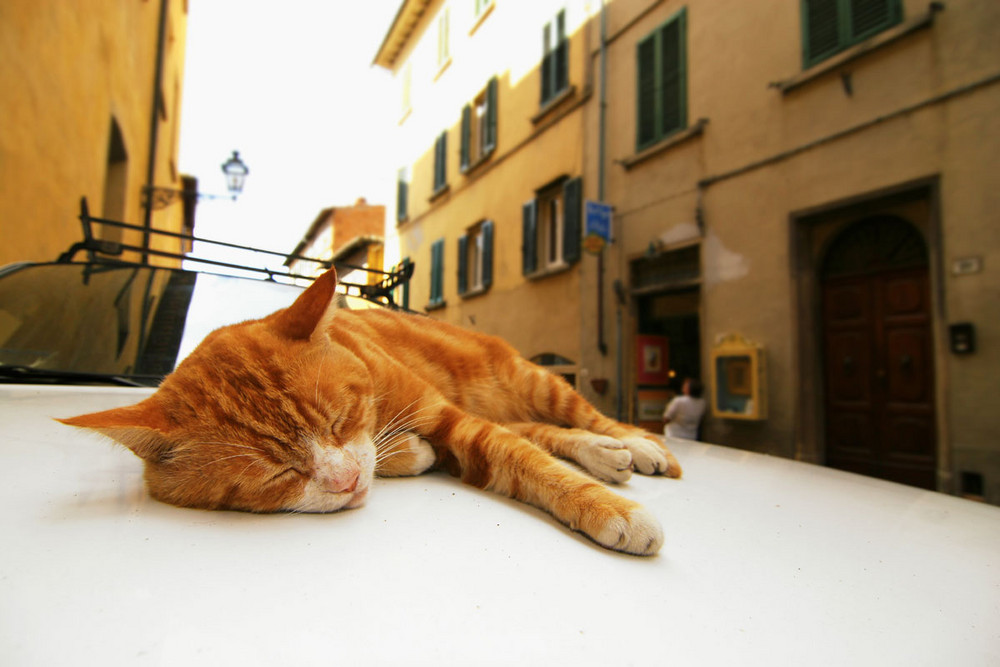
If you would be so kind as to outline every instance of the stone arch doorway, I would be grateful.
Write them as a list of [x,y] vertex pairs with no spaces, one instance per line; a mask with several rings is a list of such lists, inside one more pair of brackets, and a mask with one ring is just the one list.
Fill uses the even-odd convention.
[[825,461],[829,466],[924,488],[936,488],[936,428],[932,328],[927,245],[920,231],[904,218],[878,214],[851,223],[832,239],[824,253],[820,271],[821,319],[824,390]]

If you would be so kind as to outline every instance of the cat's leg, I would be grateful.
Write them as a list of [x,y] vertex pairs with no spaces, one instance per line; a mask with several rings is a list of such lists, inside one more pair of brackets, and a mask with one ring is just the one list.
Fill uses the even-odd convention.
[[681,467],[662,439],[635,426],[615,421],[603,415],[579,394],[562,378],[522,359],[517,359],[508,379],[516,393],[529,403],[528,408],[536,420],[582,429],[613,438],[622,442],[632,455],[633,468],[638,472],[650,475],[660,474],[676,478],[682,475]]
[[605,547],[639,555],[649,555],[658,551],[663,541],[662,530],[657,520],[636,502],[620,497],[595,480],[562,464],[533,443],[498,425],[470,415],[449,404],[440,404],[434,420],[415,429],[431,441],[443,466],[466,483],[503,494],[543,509],[571,528],[581,532]]
[[436,459],[435,452],[428,441],[412,433],[402,433],[377,447],[375,474],[380,477],[394,477],[419,475],[432,467]]
[[503,424],[505,428],[529,440],[552,454],[575,461],[597,478],[610,482],[619,483],[626,482],[632,475],[632,454],[622,442],[609,436],[601,435],[583,429],[565,428],[545,423],[517,423],[515,424]]

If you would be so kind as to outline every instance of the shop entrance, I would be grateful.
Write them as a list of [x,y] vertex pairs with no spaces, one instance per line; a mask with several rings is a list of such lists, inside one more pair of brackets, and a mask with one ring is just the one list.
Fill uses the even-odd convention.
[[684,379],[688,377],[701,378],[701,354],[699,310],[700,292],[696,289],[641,296],[637,299],[638,313],[638,334],[636,338],[637,360],[637,422],[642,427],[655,432],[663,431],[661,416],[670,398],[677,394]]

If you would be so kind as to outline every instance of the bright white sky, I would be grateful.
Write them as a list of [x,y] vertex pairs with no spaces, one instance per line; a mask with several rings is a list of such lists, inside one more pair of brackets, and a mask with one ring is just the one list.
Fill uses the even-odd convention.
[[226,194],[225,182],[220,166],[237,149],[250,171],[240,200],[202,200],[197,208],[195,234],[202,237],[290,252],[322,208],[353,204],[359,196],[393,210],[395,166],[380,159],[380,147],[399,106],[399,95],[388,72],[371,64],[401,0],[285,0],[190,0],[179,158],[181,172],[196,176],[202,193]]

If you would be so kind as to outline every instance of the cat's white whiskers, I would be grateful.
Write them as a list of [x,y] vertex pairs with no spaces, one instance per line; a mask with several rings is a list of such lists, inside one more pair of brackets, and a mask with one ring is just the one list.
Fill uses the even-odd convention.
[[[396,421],[411,407],[420,399],[418,398],[412,401],[407,405],[396,413],[392,418],[388,420],[381,430],[373,437],[373,440],[377,440],[387,429],[393,428]],[[411,417],[420,412],[420,410],[408,416]]]

